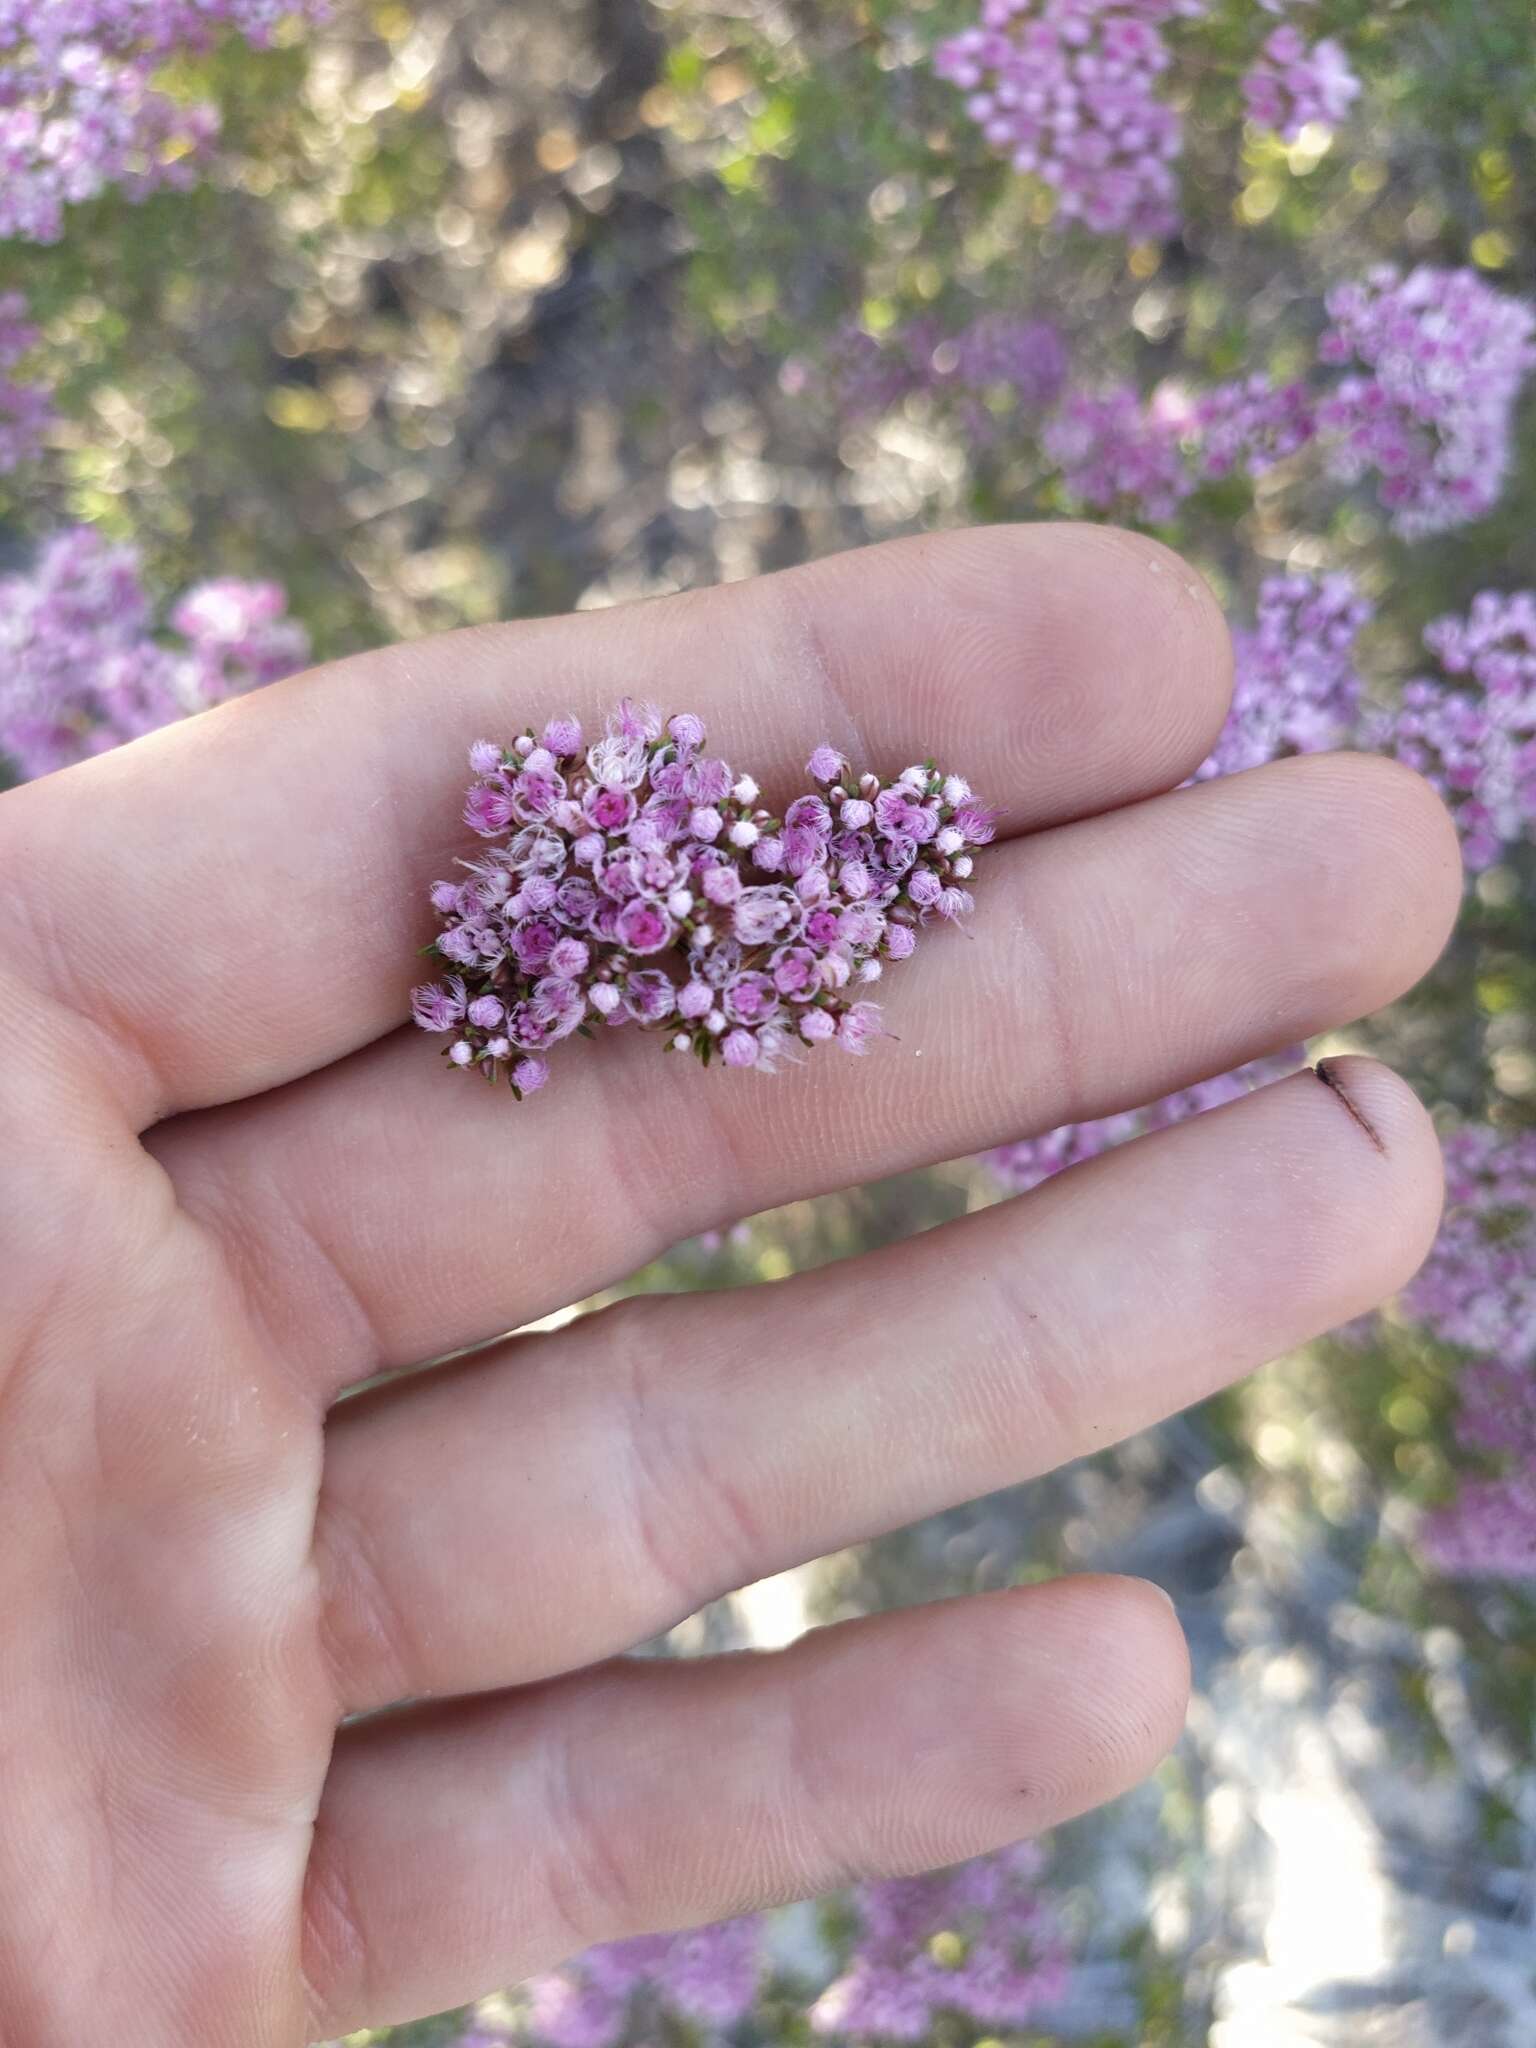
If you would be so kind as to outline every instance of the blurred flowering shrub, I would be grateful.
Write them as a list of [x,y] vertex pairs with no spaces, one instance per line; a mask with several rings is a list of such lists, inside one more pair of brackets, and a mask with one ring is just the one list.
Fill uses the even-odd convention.
[[301,625],[287,616],[285,596],[277,585],[221,580],[192,588],[169,612],[169,634],[156,631],[155,604],[143,584],[140,559],[131,547],[110,544],[89,527],[60,534],[43,546],[32,571],[0,579],[0,760],[8,760],[23,779],[66,766],[299,668],[308,655],[308,639]]
[[734,2026],[754,2008],[767,1967],[764,1945],[765,1924],[759,1916],[748,1916],[680,1934],[644,1937],[593,1948],[564,1968],[533,1979],[526,1986],[528,2035],[549,2048],[614,2048],[634,2030],[652,2028],[669,2020],[697,2026],[712,2034]]
[[285,18],[320,14],[319,0],[0,0],[0,235],[47,243],[61,238],[66,209],[116,186],[130,199],[192,182],[219,127],[217,109],[207,101],[187,100],[167,87],[164,67],[181,50],[205,50],[220,31],[263,44]]
[[[1012,379],[1020,410],[1046,410],[1039,450],[1071,509],[1148,526],[1167,526],[1200,483],[1233,476],[1250,487],[1315,442],[1328,475],[1348,485],[1369,478],[1396,531],[1413,540],[1479,519],[1497,504],[1512,455],[1515,410],[1524,381],[1536,363],[1536,313],[1469,271],[1420,266],[1405,276],[1384,265],[1360,283],[1337,286],[1326,297],[1327,324],[1313,347],[1307,375],[1277,386],[1262,372],[1199,389],[1179,380],[1163,382],[1146,400],[1129,381],[1094,387],[1072,385],[1064,364],[1053,384]],[[858,360],[859,377],[833,373],[851,414],[887,410],[919,391],[948,392],[961,377],[978,323],[949,340],[926,318],[894,332],[886,344],[841,342],[842,361]],[[1041,323],[1019,320],[1014,331],[1029,334]]]
[[1536,1131],[1507,1134],[1474,1125],[1454,1132],[1446,1139],[1447,1213],[1439,1238],[1425,1266],[1405,1295],[1404,1307],[1438,1338],[1472,1357],[1458,1375],[1458,1441],[1487,1464],[1490,1474],[1464,1480],[1453,1503],[1429,1519],[1424,1538],[1427,1555],[1448,1573],[1536,1576]]
[[11,470],[38,454],[43,432],[52,415],[52,401],[45,387],[15,374],[39,339],[38,330],[29,322],[27,302],[19,292],[0,294],[0,475]]
[[852,1903],[856,1932],[846,1963],[810,2009],[811,2028],[821,2035],[861,2040],[922,2041],[949,2016],[982,2030],[1023,2028],[1064,1992],[1069,1973],[1066,1943],[1049,1901],[1038,1886],[1044,1860],[1036,1845],[1027,1843],[943,1872],[856,1888]]

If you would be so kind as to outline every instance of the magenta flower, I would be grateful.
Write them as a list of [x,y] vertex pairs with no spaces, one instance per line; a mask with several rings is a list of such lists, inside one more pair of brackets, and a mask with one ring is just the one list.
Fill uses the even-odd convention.
[[1248,117],[1259,128],[1274,133],[1287,143],[1295,142],[1304,126],[1314,122],[1333,127],[1343,120],[1362,89],[1341,45],[1328,36],[1311,43],[1297,26],[1287,23],[1273,30],[1241,83]]
[[1042,2007],[1061,1997],[1068,1983],[1068,1959],[1061,1929],[1037,1882],[1044,1858],[1034,1844],[1022,1844],[992,1856],[924,1876],[858,1887],[853,1897],[861,1928],[848,1966],[811,2007],[811,2028],[820,2035],[917,2043],[945,2035],[944,2016],[957,2016],[975,2030],[1011,2032],[1028,2027]]
[[91,527],[61,532],[41,548],[32,570],[0,579],[0,752],[28,779],[109,749],[302,666],[308,654],[307,636],[286,614],[283,594],[273,585],[219,581],[193,589],[171,613],[176,641],[160,636],[136,551],[109,543]]
[[1513,411],[1524,379],[1536,363],[1536,314],[1528,304],[1496,291],[1469,269],[1450,271],[1422,265],[1404,276],[1387,266],[1329,293],[1327,307],[1332,323],[1319,342],[1319,360],[1344,372],[1318,412],[1336,473],[1351,481],[1374,473],[1380,499],[1397,531],[1413,539],[1483,517],[1498,500],[1511,455]]
[[758,784],[703,753],[704,725],[690,713],[663,723],[652,707],[625,704],[585,752],[559,750],[582,735],[575,720],[558,720],[506,747],[477,740],[464,819],[488,844],[461,882],[436,881],[429,896],[442,925],[434,949],[458,973],[412,993],[413,1021],[428,1031],[450,1033],[449,1063],[509,1078],[518,1094],[534,1092],[547,1077],[541,1054],[576,1032],[631,1022],[668,1031],[668,1044],[707,1061],[770,1072],[804,1047],[835,1040],[851,1053],[865,1053],[881,1033],[878,1006],[855,993],[881,978],[885,961],[909,958],[923,917],[966,915],[974,851],[992,837],[995,820],[962,779],[925,766],[909,768],[889,787],[866,775],[853,790],[835,779],[849,771],[830,747],[815,752],[828,793],[798,796],[780,821],[758,805]]
[[983,0],[979,22],[938,46],[934,69],[963,93],[965,109],[989,146],[1054,192],[1059,217],[1095,232],[1161,240],[1176,230],[1178,219],[1176,164],[1182,152],[1182,120],[1158,90],[1173,58],[1161,30],[1175,17],[1201,12],[1201,0]]

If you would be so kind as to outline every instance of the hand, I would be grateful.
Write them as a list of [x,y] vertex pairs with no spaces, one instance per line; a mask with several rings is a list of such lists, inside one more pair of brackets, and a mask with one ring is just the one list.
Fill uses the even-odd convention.
[[[350,1383],[482,1341],[600,1288],[689,1233],[775,1204],[1141,1102],[1390,1001],[1433,961],[1459,901],[1457,847],[1430,792],[1379,759],[1319,757],[1167,795],[1204,755],[1226,708],[1227,637],[1205,587],[1165,550],[1106,530],[1027,527],[900,542],[762,581],[599,614],[471,632],[339,663],[0,798],[0,2045],[270,2048],[448,2006],[598,1941],[964,1857],[1055,1823],[1140,1778],[1178,1734],[1187,1673],[1175,1618],[1150,1588],[1086,1577],[823,1629],[786,1652],[687,1662],[613,1660],[724,1590],[1111,1443],[1379,1299],[1415,1268],[1438,1217],[1438,1155],[1427,1119],[1399,1081],[1366,1060],[1294,1079],[910,1244],[747,1294],[648,1298],[333,1406]],[[860,1063],[826,1051],[774,1079],[700,1071],[635,1032],[564,1051],[548,1091],[523,1104],[454,1078],[403,1019],[432,877],[450,870],[468,745],[569,707],[590,721],[628,690],[702,713],[720,750],[786,791],[820,738],[888,771],[933,749],[1008,810],[980,873],[973,941],[940,932],[883,990],[898,1039]],[[442,1701],[337,1731],[342,1717],[425,1696]]]

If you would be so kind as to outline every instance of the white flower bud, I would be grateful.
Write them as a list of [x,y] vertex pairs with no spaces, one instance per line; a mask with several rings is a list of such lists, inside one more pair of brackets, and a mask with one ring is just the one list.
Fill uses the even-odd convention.
[[449,1050],[449,1058],[452,1063],[459,1066],[466,1066],[472,1062],[474,1056],[473,1049],[469,1043],[461,1040],[455,1043]]
[[940,831],[936,839],[937,850],[944,856],[952,856],[959,853],[965,844],[964,835],[953,826],[947,826]]
[[973,794],[971,787],[963,778],[951,775],[944,780],[942,787],[942,795],[944,803],[952,807],[958,806],[971,798]]
[[952,865],[952,873],[959,879],[963,880],[969,878],[973,872],[973,859],[968,853],[956,859]]
[[693,907],[694,900],[692,892],[688,889],[679,887],[671,891],[667,899],[667,907],[671,915],[679,919],[686,918]]
[[745,806],[750,806],[755,803],[760,791],[759,786],[750,775],[742,775],[733,786],[731,793],[737,802]]
[[523,734],[516,739],[513,746],[513,750],[517,755],[526,759],[534,750],[535,743],[531,735]]
[[727,1021],[723,1012],[717,1007],[708,1012],[704,1020],[704,1027],[712,1035],[719,1035],[725,1030]]
[[730,827],[728,836],[732,844],[743,850],[754,846],[761,835],[758,826],[749,819],[740,819]]

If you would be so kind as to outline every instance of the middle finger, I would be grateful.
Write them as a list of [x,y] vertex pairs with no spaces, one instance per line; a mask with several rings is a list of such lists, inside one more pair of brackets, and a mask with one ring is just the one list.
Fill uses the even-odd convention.
[[272,1094],[165,1126],[151,1140],[187,1205],[226,1238],[269,1329],[323,1399],[367,1374],[474,1344],[610,1284],[690,1233],[785,1202],[1140,1103],[1366,1013],[1395,998],[1432,964],[1460,903],[1460,867],[1453,833],[1427,785],[1375,757],[1338,755],[1296,761],[1178,792],[988,850],[969,937],[941,931],[881,985],[892,1042],[857,1062],[830,1047],[774,1078],[697,1069],[633,1030],[567,1049],[548,1090],[522,1104],[443,1070],[430,1045],[410,1030]]

